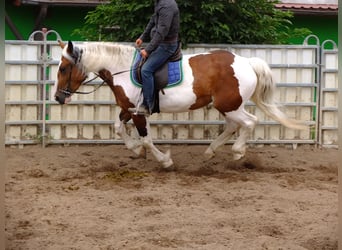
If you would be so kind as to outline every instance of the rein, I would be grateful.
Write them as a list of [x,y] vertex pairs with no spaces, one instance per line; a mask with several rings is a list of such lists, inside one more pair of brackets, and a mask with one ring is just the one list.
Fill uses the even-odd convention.
[[[100,87],[104,85],[105,81],[104,79],[102,82],[102,83],[97,86],[94,90],[90,91],[76,91],[62,90],[58,90],[61,92],[68,95],[75,94],[89,94],[93,93],[99,89]],[[91,79],[87,81],[82,83],[81,85],[85,85],[91,82],[99,77],[100,76],[96,73],[93,74],[97,75]],[[117,72],[112,74],[113,78],[116,75],[122,74],[133,70],[135,69],[128,69],[130,70],[125,70]]]

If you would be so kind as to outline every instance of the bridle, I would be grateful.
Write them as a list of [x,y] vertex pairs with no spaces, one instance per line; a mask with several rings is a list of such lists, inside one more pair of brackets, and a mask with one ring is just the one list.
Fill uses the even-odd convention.
[[[70,66],[70,71],[66,89],[59,89],[58,91],[65,94],[65,95],[70,96],[73,94],[89,94],[93,93],[99,89],[100,87],[104,85],[105,81],[106,80],[101,81],[103,82],[91,91],[72,91],[70,90],[71,82],[72,71],[73,67],[79,65],[82,58],[83,53],[83,49],[80,49],[77,47],[74,48],[74,53],[70,56],[73,61],[73,62]],[[133,71],[140,67],[138,66],[140,65],[137,66],[128,70],[125,70],[117,72],[112,74],[113,77],[120,74]],[[94,72],[95,76],[91,79],[81,83],[80,86],[85,85],[93,81],[99,77],[100,77],[98,73]],[[137,50],[140,51],[140,48],[136,47]]]
[[[72,71],[73,67],[77,65],[79,63],[80,59],[81,58],[76,58],[76,59],[73,57],[75,59],[75,63],[74,63],[70,65],[70,69],[69,78],[67,82],[67,86],[66,89],[59,89],[58,91],[65,94],[65,95],[70,96],[73,94],[89,94],[93,93],[99,89],[100,87],[104,85],[105,81],[106,80],[101,81],[103,82],[97,86],[97,87],[90,91],[71,91],[70,89],[71,83],[71,79]],[[83,85],[85,85],[93,81],[99,77],[100,77],[99,74],[94,72],[95,75],[96,76],[91,79],[81,83],[80,86]],[[112,74],[113,78],[116,74],[117,75],[135,70],[135,68],[130,68],[132,69],[120,71]]]
[[[77,64],[71,64],[69,76],[69,78],[67,82],[67,85],[66,89],[59,89],[58,91],[65,94],[65,95],[70,96],[73,94],[90,94],[94,92],[103,85],[104,85],[105,81],[103,80],[101,84],[96,87],[96,88],[91,91],[86,91],[88,92],[82,91],[72,91],[70,90],[71,82],[71,76],[73,67]],[[81,83],[81,85],[85,85],[91,82],[99,77],[100,76],[96,73],[94,73],[95,75],[96,76],[91,79]]]

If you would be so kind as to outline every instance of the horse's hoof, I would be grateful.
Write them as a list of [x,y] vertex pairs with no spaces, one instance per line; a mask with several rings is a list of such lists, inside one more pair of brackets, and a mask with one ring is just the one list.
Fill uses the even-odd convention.
[[170,159],[167,161],[162,163],[164,171],[165,170],[170,170],[168,169],[173,170],[173,167],[172,167],[174,163],[173,163],[172,159]]
[[233,158],[233,160],[237,161],[243,158],[244,156],[244,154],[238,153],[234,153]]
[[138,147],[137,147],[131,150],[136,154],[137,158],[141,158],[146,159],[146,148],[142,146]]
[[162,164],[164,169],[170,168],[173,164],[173,162],[170,156],[171,154],[170,150],[167,150],[165,154],[164,161],[163,159]]
[[212,159],[215,155],[214,151],[209,147],[205,152],[204,155],[206,160],[208,160]]
[[160,168],[159,167],[159,172],[163,173],[167,173],[176,171],[177,169],[175,165],[171,165],[170,167],[164,168],[166,167]]
[[143,147],[142,148],[140,151],[139,156],[144,159],[146,159],[147,158],[146,149],[147,148]]

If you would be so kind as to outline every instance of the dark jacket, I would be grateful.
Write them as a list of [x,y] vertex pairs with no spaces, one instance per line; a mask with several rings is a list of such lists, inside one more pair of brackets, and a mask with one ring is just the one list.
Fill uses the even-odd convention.
[[154,50],[162,43],[169,43],[178,41],[178,36],[180,25],[179,9],[175,0],[157,0],[155,3],[155,9],[153,14],[143,33],[140,37],[143,41],[151,39],[145,49],[149,54]]

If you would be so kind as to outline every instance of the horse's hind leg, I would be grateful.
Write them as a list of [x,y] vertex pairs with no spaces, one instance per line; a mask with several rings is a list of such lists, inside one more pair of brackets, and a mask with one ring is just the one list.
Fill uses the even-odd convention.
[[231,137],[237,130],[239,126],[238,124],[233,121],[231,121],[226,118],[226,121],[227,123],[224,131],[213,141],[212,142],[206,150],[205,153],[205,157],[208,159],[214,158],[216,149],[218,148],[228,141]]
[[246,144],[247,140],[251,133],[254,129],[257,122],[257,117],[249,113],[243,109],[242,108],[241,112],[234,112],[231,114],[229,114],[229,117],[237,122],[241,125],[240,131],[240,134],[236,141],[233,145],[232,148],[233,154],[233,158],[234,160],[238,160],[245,156],[246,148]]

